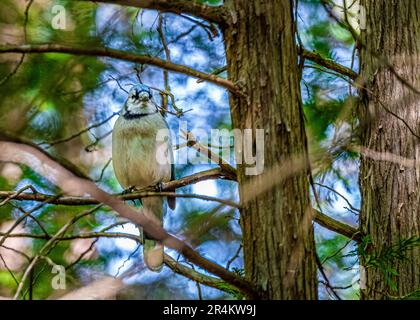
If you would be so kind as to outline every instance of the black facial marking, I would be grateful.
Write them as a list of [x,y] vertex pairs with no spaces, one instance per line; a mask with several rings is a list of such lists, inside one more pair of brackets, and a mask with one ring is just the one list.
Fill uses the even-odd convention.
[[131,112],[127,110],[123,115],[124,119],[129,120],[140,119],[147,116],[152,115],[157,113],[158,111],[150,113],[131,113]]

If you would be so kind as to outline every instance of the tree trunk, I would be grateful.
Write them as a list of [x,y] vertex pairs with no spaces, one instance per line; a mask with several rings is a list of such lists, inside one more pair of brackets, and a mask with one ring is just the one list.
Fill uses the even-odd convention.
[[[420,2],[416,0],[362,0],[361,4],[366,8],[366,30],[362,32],[361,73],[364,85],[368,90],[363,90],[360,114],[362,131],[361,138],[363,147],[382,153],[382,157],[390,158],[389,154],[385,156],[385,152],[411,159],[415,159],[418,167],[420,157],[419,138],[414,135],[420,135],[420,97],[393,73],[389,66],[392,65],[398,75],[416,88],[420,88]],[[362,212],[360,218],[362,232],[371,237],[371,243],[367,250],[367,254],[380,253],[407,238],[420,235],[420,170],[387,161],[379,161],[370,159],[367,151],[361,158],[360,171],[360,183],[362,198]],[[386,264],[382,267],[374,267],[361,258],[361,262],[365,267],[366,282],[362,281],[362,299],[378,299],[393,296],[404,296],[420,288],[420,250],[416,248],[407,252],[407,261],[396,260],[382,261]],[[399,273],[396,277],[386,272],[393,269]]]
[[[242,98],[231,96],[231,112],[234,129],[264,129],[265,133],[265,163],[265,171],[294,157],[303,157],[307,160],[306,140],[301,105],[297,52],[294,35],[293,7],[292,1],[282,0],[249,1],[239,0],[225,0],[230,21],[224,28],[224,37],[227,53],[229,79],[241,86],[247,96]],[[301,231],[310,212],[308,173],[303,169],[300,173],[276,186],[268,192],[247,203],[241,211],[241,224],[243,235],[245,270],[246,278],[262,288],[266,299],[317,299],[317,289],[314,242],[312,224],[308,222],[306,230]],[[262,178],[245,175],[245,165],[238,165],[239,192],[242,200],[244,185],[252,179]]]

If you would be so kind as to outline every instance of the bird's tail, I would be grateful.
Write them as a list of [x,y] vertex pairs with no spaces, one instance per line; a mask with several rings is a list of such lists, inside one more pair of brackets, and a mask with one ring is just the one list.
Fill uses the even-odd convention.
[[[143,238],[144,242],[143,247],[143,254],[144,262],[148,269],[155,272],[160,272],[163,266],[164,254],[164,248],[162,244],[156,241],[149,238],[143,233]],[[142,198],[142,204],[144,209],[143,211],[146,216],[162,226],[163,222],[163,217],[166,210],[163,197],[150,197],[148,198]]]

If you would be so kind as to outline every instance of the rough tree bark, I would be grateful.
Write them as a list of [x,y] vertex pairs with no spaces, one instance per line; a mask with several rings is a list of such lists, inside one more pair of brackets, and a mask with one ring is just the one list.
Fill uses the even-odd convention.
[[[297,156],[307,157],[306,142],[301,106],[297,52],[294,35],[293,1],[283,0],[250,1],[236,0],[225,0],[229,21],[223,28],[227,57],[229,79],[243,87],[247,97],[231,96],[231,112],[234,129],[261,128],[265,131],[265,160],[266,169]],[[308,227],[302,231],[303,223],[309,212],[310,205],[307,174],[304,172],[287,180],[270,191],[246,204],[241,213],[246,278],[263,289],[267,299],[317,299],[316,272],[312,224],[308,223]],[[239,191],[243,198],[242,187],[254,176],[246,176],[243,164],[238,171]]]
[[[364,0],[360,2],[366,8],[366,30],[362,32],[361,73],[364,86],[368,89],[362,91],[362,101],[360,111],[362,130],[361,137],[363,146],[378,152],[387,152],[419,161],[420,157],[420,139],[414,135],[420,135],[420,97],[414,89],[403,83],[388,66],[392,65],[397,74],[415,87],[420,89],[420,2],[416,0]],[[420,235],[420,173],[418,169],[405,167],[385,161],[377,161],[361,156],[360,183],[362,198],[362,212],[360,218],[361,228],[364,233],[371,236],[372,243],[368,251],[378,253],[406,238]],[[366,268],[365,289],[362,288],[362,299],[378,299],[390,296],[403,296],[420,288],[420,250],[416,249],[407,253],[410,261],[396,261],[391,265],[399,274],[393,278],[398,290],[392,290],[386,280],[383,272],[378,268]],[[362,265],[367,263],[361,260]]]

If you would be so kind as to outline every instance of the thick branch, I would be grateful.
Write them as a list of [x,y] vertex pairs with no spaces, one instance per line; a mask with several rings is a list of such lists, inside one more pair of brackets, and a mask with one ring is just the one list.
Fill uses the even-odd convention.
[[[29,188],[25,188],[24,190],[12,191],[0,191],[0,199],[12,200],[35,201],[43,202],[48,201],[48,203],[60,205],[90,205],[99,203],[94,197],[59,196],[44,194],[32,189],[32,193],[22,192]],[[234,180],[234,179],[226,175],[221,168],[216,168],[196,173],[176,180],[161,184],[162,191],[173,190],[205,180],[218,179]],[[155,193],[156,189],[154,186],[150,186],[129,194],[121,195],[115,195],[122,200],[133,200],[158,194],[168,196],[163,193]],[[197,198],[210,201],[215,201],[220,199],[205,196],[176,194],[175,196],[190,198]]]
[[314,221],[326,228],[334,232],[338,233],[356,241],[360,242],[362,235],[357,229],[349,225],[334,219],[324,214],[319,211],[314,209],[315,212],[314,217]]
[[351,69],[344,66],[332,60],[323,57],[318,53],[309,51],[305,49],[303,49],[301,53],[301,57],[309,60],[316,63],[321,66],[334,71],[340,74],[348,77],[353,80],[358,79],[356,78],[360,75]]
[[[0,199],[6,199],[5,202],[12,200],[46,202],[50,204],[74,206],[100,204],[97,200],[91,197],[77,197],[65,196],[57,197],[57,196],[40,193],[23,193],[17,194],[17,192],[4,191],[0,191]],[[231,207],[237,208],[240,206],[235,202],[214,197],[196,194],[186,194],[170,192],[150,192],[144,191],[142,192],[138,192],[122,195],[114,195],[121,200],[134,200],[143,198],[160,196],[165,197],[171,197],[200,199],[206,201],[216,202],[227,205]]]
[[62,53],[78,55],[104,57],[108,57],[132,62],[142,64],[152,65],[167,70],[187,75],[195,78],[202,79],[226,88],[232,92],[239,95],[241,94],[240,90],[231,81],[212,74],[208,74],[183,65],[176,64],[157,58],[109,48],[81,47],[71,46],[56,44],[41,44],[39,45],[22,45],[18,46],[10,45],[4,45],[0,46],[0,53]]
[[240,291],[230,285],[224,281],[220,279],[202,274],[184,265],[179,263],[169,256],[165,254],[164,259],[164,263],[174,272],[184,276],[192,280],[204,285],[215,288],[228,293],[236,295],[240,294]]
[[35,149],[59,164],[71,172],[78,177],[90,180],[92,180],[85,172],[68,160],[57,155],[52,155],[46,151],[38,145],[27,139],[23,137],[17,136],[12,133],[6,131],[2,131],[0,135],[0,139],[7,141],[24,144],[29,146]]
[[[169,12],[179,14],[189,14],[214,23],[224,23],[225,19],[225,9],[221,6],[209,6],[192,1],[180,0],[100,0],[94,2],[110,3],[119,5],[135,7],[156,10],[163,12]],[[88,0],[78,0],[81,1],[90,1]]]

